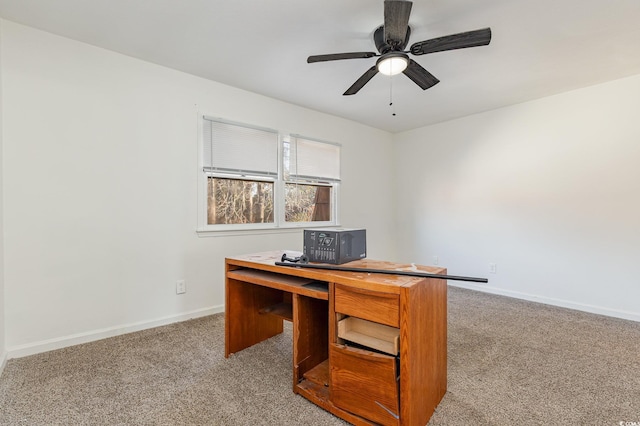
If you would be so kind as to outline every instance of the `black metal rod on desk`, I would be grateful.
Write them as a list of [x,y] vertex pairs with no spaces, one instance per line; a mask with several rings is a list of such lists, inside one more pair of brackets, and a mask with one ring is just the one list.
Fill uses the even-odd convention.
[[445,275],[424,273],[425,272],[403,271],[379,269],[357,268],[338,266],[319,264],[310,264],[281,262],[275,262],[275,266],[282,266],[298,268],[306,268],[326,270],[351,272],[374,273],[392,275],[399,275],[417,277],[431,278],[447,280],[467,281],[472,282],[488,283],[488,279],[484,278]]

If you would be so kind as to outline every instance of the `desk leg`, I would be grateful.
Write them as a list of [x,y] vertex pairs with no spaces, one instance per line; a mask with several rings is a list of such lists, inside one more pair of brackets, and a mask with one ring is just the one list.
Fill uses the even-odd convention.
[[259,314],[260,309],[279,303],[283,300],[283,292],[275,289],[264,287],[233,279],[226,279],[225,334],[225,357],[283,332],[283,319],[270,315]]

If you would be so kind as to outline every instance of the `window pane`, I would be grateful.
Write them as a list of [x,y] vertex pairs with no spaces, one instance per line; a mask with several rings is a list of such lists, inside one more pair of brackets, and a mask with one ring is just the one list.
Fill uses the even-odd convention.
[[340,181],[340,146],[332,144],[307,140],[299,138],[292,138],[291,141],[283,140],[283,164],[285,180],[295,177],[302,179],[323,180]]
[[203,123],[203,164],[206,169],[222,171],[243,171],[255,174],[276,176],[278,169],[278,136],[277,132],[210,120],[204,118]]
[[208,224],[234,224],[257,223],[274,223],[273,200],[274,186],[273,182],[269,182],[250,180],[208,177]]
[[285,184],[285,220],[288,222],[300,222],[327,221],[331,221],[331,192],[332,188],[328,186],[301,184]]

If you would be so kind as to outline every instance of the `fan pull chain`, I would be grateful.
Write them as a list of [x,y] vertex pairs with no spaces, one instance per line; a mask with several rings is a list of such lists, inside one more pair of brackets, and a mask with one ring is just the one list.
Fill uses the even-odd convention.
[[393,103],[392,82],[393,76],[390,75],[389,78],[390,83],[389,88],[390,86],[389,99],[389,105],[392,109],[392,116],[396,116],[395,107]]

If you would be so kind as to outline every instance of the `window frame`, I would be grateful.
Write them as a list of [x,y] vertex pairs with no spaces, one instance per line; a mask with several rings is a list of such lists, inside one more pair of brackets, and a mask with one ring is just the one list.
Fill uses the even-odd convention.
[[[340,189],[341,180],[303,179],[285,180],[284,171],[284,144],[293,138],[301,136],[274,130],[204,114],[198,112],[198,216],[196,232],[202,236],[210,236],[251,233],[295,232],[301,228],[316,227],[335,227],[340,226],[339,211]],[[235,173],[231,171],[219,171],[205,170],[205,152],[204,127],[204,120],[211,120],[233,125],[277,132],[277,176],[270,176],[246,173]],[[208,180],[209,176],[230,179],[273,182],[273,189],[274,221],[269,223],[221,224],[208,224]],[[285,217],[285,184],[297,184],[304,185],[327,186],[331,187],[330,221],[286,222]],[[340,150],[338,154],[339,168],[341,161],[341,144],[304,137],[304,139],[319,143],[323,143],[337,146]]]

